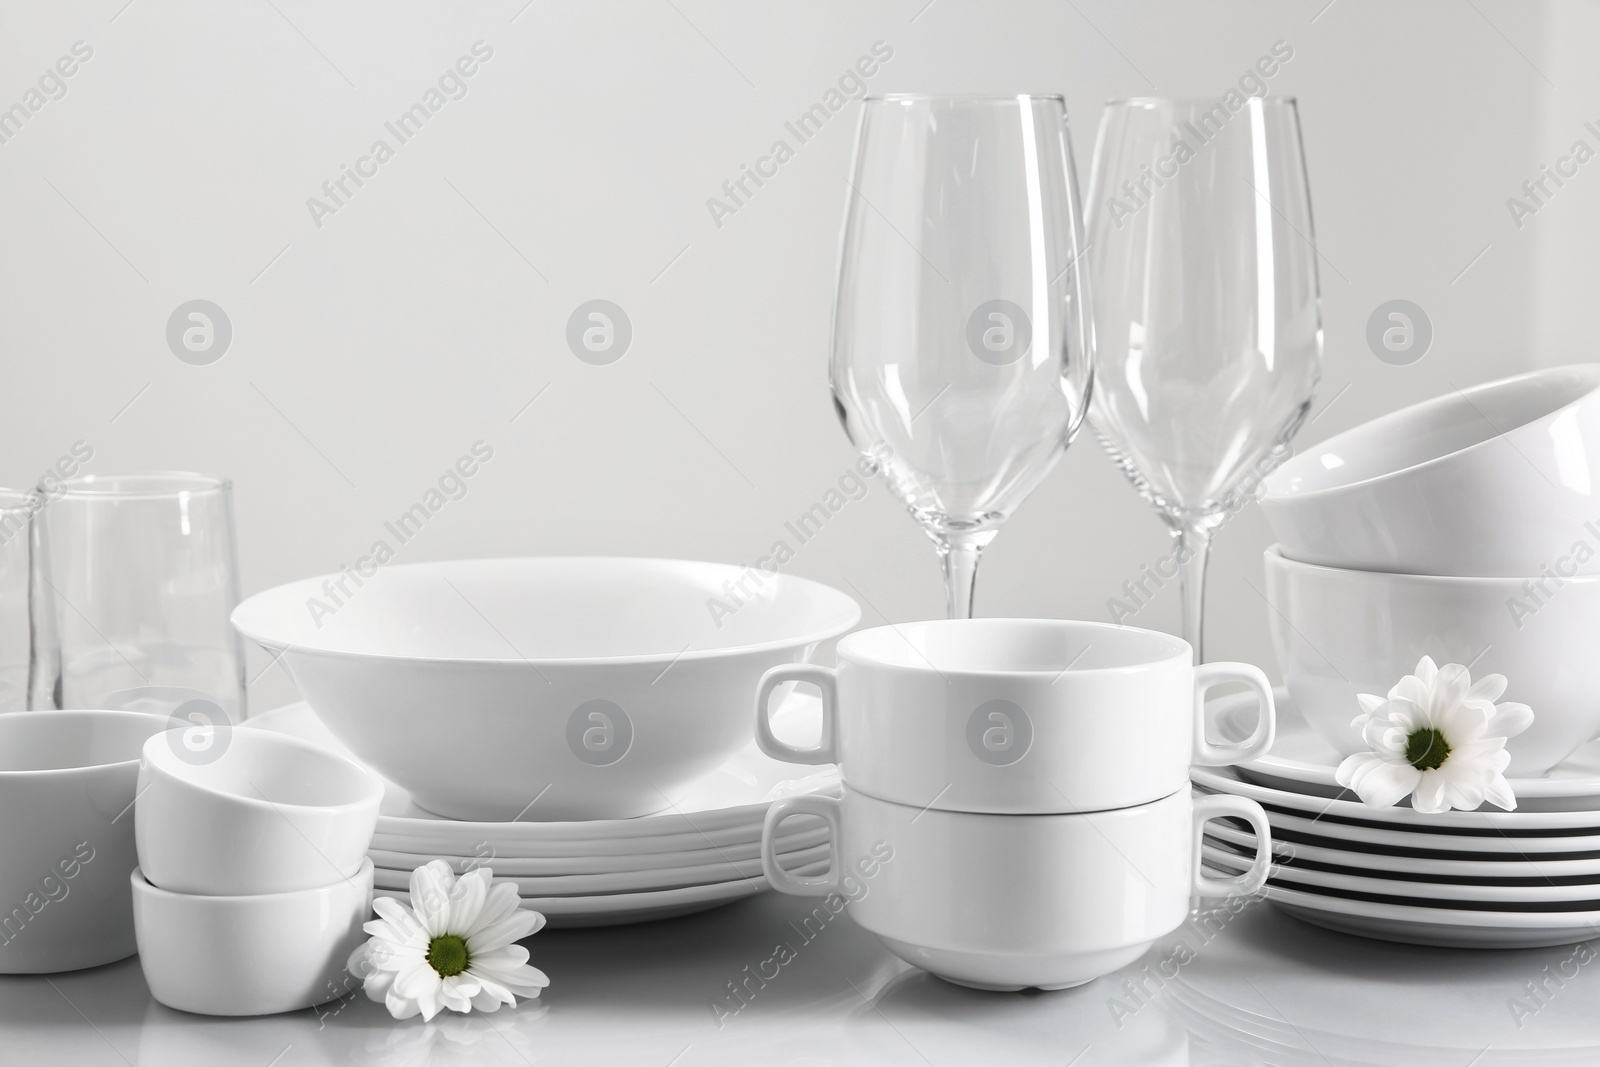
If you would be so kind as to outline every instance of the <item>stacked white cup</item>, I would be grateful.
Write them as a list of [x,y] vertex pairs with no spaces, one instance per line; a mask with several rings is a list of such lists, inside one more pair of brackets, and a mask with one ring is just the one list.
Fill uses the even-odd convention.
[[166,730],[145,742],[139,772],[134,827],[139,865],[132,873],[134,924],[142,968],[153,997],[169,1007],[206,1015],[262,1015],[301,1009],[339,998],[356,987],[344,969],[351,952],[361,943],[371,910],[374,865],[366,858],[383,793],[383,781],[364,768],[327,750],[288,736],[219,722]]
[[[845,786],[842,799],[799,795],[774,802],[766,819],[761,856],[771,885],[791,895],[841,896],[854,920],[902,958],[954,983],[985,989],[1067,988],[1119,969],[1186,920],[1192,892],[1205,896],[1247,895],[1262,888],[1270,859],[1270,830],[1259,805],[1231,795],[1190,798],[1189,764],[1225,765],[1261,756],[1274,739],[1274,709],[1270,685],[1260,670],[1247,664],[1214,663],[1195,668],[1188,643],[1163,633],[1099,623],[1024,619],[966,619],[895,625],[855,632],[838,643],[838,668],[795,663],[767,671],[757,695],[757,739],[768,756],[800,764],[840,763]],[[779,868],[773,848],[782,820],[794,814],[820,814],[832,827],[831,871],[818,877],[798,877]],[[1248,821],[1260,841],[1255,863],[1238,878],[1214,879],[1200,872],[1198,842],[1204,822],[1227,815]],[[811,682],[823,692],[823,731],[818,746],[798,749],[773,736],[768,709],[773,689],[786,682]],[[1261,715],[1252,736],[1239,744],[1213,745],[1203,737],[1202,710],[1206,690],[1224,682],[1245,683],[1258,697]]]

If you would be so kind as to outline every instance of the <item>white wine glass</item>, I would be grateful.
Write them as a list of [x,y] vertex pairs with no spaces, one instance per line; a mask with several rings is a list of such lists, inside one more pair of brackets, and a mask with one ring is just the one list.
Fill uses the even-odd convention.
[[1086,411],[1091,380],[1090,321],[1081,211],[1063,100],[1049,96],[964,97],[893,95],[864,100],[849,188],[833,329],[831,385],[836,411],[850,440],[873,461],[934,543],[944,568],[949,617],[970,617],[978,558],[1004,521],[1045,476],[1078,431]]

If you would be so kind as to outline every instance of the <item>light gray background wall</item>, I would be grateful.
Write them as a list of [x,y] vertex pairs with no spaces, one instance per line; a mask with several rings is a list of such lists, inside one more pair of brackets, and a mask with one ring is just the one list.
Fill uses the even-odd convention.
[[[1505,200],[1600,124],[1600,14],[1586,4],[1346,0],[1279,3],[914,1],[783,4],[669,0],[605,3],[512,0],[482,4],[7,0],[0,8],[0,108],[15,104],[79,40],[94,54],[0,149],[0,357],[5,367],[0,482],[29,485],[79,438],[93,445],[92,471],[176,468],[227,474],[235,480],[245,592],[351,563],[477,439],[495,456],[399,555],[402,560],[522,553],[647,554],[751,562],[853,462],[827,398],[826,366],[836,244],[856,115],[842,112],[735,215],[716,226],[705,203],[881,39],[895,54],[871,80],[872,91],[1064,92],[1085,183],[1102,100],[1115,96],[1218,94],[1279,39],[1295,49],[1271,88],[1300,96],[1321,253],[1326,343],[1325,382],[1303,444],[1413,400],[1524,368],[1590,358],[1600,161],[1591,162],[1519,229]],[[1121,582],[1168,550],[1164,529],[1085,434],[990,548],[979,578],[978,613],[1102,618]],[[930,544],[879,484],[800,550],[791,570],[865,593],[865,622],[938,616],[943,598]],[[1222,529],[1214,556],[1208,629],[1210,655],[1272,664],[1258,587],[1267,526],[1252,508]],[[480,39],[494,54],[430,122],[319,228],[305,203],[378,137]],[[1380,363],[1363,340],[1368,314],[1393,297],[1421,304],[1437,334],[1425,359],[1401,368]],[[220,304],[233,324],[232,346],[210,366],[181,363],[164,338],[170,313],[196,297]],[[589,366],[563,340],[569,314],[596,297],[625,308],[635,336],[620,362]],[[257,710],[291,698],[293,685],[276,669],[252,683]],[[1173,629],[1177,597],[1171,588],[1134,621]]]

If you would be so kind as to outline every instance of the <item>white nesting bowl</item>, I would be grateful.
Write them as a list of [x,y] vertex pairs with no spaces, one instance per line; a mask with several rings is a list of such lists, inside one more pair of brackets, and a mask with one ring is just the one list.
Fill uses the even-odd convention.
[[478,821],[628,818],[669,808],[694,780],[718,767],[752,740],[748,697],[767,668],[808,658],[819,643],[851,629],[861,609],[846,594],[810,580],[720,564],[652,559],[551,557],[475,560],[400,565],[303,580],[250,597],[231,616],[239,632],[281,655],[307,703],[361,760],[412,793],[417,805],[446,817]]
[[303,1009],[338,999],[358,987],[359,982],[345,971],[349,956],[365,937],[363,925],[372,915],[374,864],[367,859],[355,876],[308,890],[250,895],[193,895],[172,892],[152,885],[136,867],[122,887],[131,897],[141,966],[152,996],[165,1006],[193,1013],[220,1016],[256,1016]]
[[133,807],[140,754],[146,739],[168,727],[167,716],[120,710],[44,710],[0,714],[0,974],[45,973],[103,965],[135,953],[134,926],[126,879],[136,864]]
[[1450,662],[1468,664],[1474,679],[1496,672],[1509,680],[1503,699],[1528,704],[1536,717],[1527,731],[1508,740],[1509,776],[1533,777],[1543,773],[1600,733],[1600,658],[1594,646],[1600,631],[1600,575],[1565,579],[1559,587],[1547,581],[1536,603],[1525,588],[1539,579],[1411,575],[1325,567],[1288,560],[1276,545],[1265,552],[1269,628],[1273,644],[1296,710],[1343,756],[1365,747],[1351,722],[1360,712],[1357,693],[1385,694],[1427,654],[1440,666]]
[[1600,574],[1600,364],[1579,364],[1532,372],[1461,390],[1388,414],[1331,438],[1289,460],[1266,480],[1261,506],[1287,558],[1321,565],[1414,574],[1489,576],[1538,575],[1544,567],[1569,573]]

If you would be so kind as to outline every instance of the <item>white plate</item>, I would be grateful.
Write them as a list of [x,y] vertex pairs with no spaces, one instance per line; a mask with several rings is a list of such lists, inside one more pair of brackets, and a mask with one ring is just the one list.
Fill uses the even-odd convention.
[[[1463,879],[1550,878],[1574,876],[1592,877],[1600,884],[1600,858],[1566,859],[1555,856],[1530,860],[1511,857],[1488,859],[1442,858],[1349,850],[1338,846],[1343,842],[1331,841],[1326,845],[1291,842],[1275,838],[1273,842],[1274,855],[1347,868],[1353,873],[1377,871]],[[1206,835],[1253,852],[1255,845],[1254,833],[1240,831],[1220,821],[1212,821],[1205,826]]]
[[[510,881],[523,897],[568,896],[678,888],[743,879],[763,879],[760,857],[748,860],[649,870],[593,874],[542,876],[514,876],[488,863],[496,881]],[[821,845],[778,855],[780,865],[786,870],[799,869],[827,859],[830,846],[825,840]],[[376,867],[375,886],[399,890],[408,889],[412,868]]]
[[[782,763],[764,755],[752,744],[716,771],[697,781],[671,812],[631,819],[554,822],[473,822],[448,820],[417,808],[403,790],[389,782],[374,842],[375,847],[425,853],[435,852],[474,856],[482,845],[494,848],[497,854],[518,854],[517,845],[672,837],[676,840],[664,848],[641,847],[638,851],[680,851],[685,847],[712,847],[749,839],[752,826],[758,840],[760,824],[771,801],[783,796],[836,789],[839,781],[836,767],[812,768]],[[304,702],[250,717],[247,726],[278,731],[319,743],[354,758]],[[775,728],[782,735],[795,737],[820,731],[820,700],[801,694],[786,700],[774,715]],[[524,855],[567,854],[535,850]],[[728,831],[737,831],[731,838],[717,836]],[[530,813],[538,802],[530,796]]]
[[[735,879],[714,884],[653,891],[557,897],[522,897],[522,909],[536,910],[545,915],[551,928],[609,925],[668,918],[705,910],[762,892],[768,888],[765,879]],[[377,890],[374,895],[392,897],[409,904],[409,894],[405,891]],[[819,875],[828,868],[824,861],[796,871],[800,875]]]
[[[368,850],[368,855],[378,866],[393,869],[413,869],[434,859],[444,859],[459,873],[475,866],[490,865],[498,875],[521,876],[586,875],[688,867],[711,863],[743,861],[759,857],[759,839],[718,847],[707,847],[677,852],[636,853],[608,856],[550,856],[526,857],[500,855],[486,849],[468,857],[445,852],[415,852],[374,848]],[[784,853],[810,847],[828,840],[827,828],[820,824],[812,829],[782,835],[776,839],[778,852]]]
[[[1355,795],[1337,784],[1334,773],[1342,758],[1296,711],[1287,688],[1279,687],[1274,690],[1277,718],[1274,744],[1268,754],[1236,768],[1243,778],[1265,787],[1359,802]],[[1508,778],[1508,782],[1518,800],[1518,811],[1571,811],[1600,809],[1600,741],[1592,741],[1539,778]],[[1217,737],[1236,742],[1249,736],[1254,727],[1258,707],[1252,694],[1234,694],[1207,702],[1208,725]],[[1501,809],[1486,805],[1482,810],[1496,812]]]
[[1581,834],[1600,834],[1600,812],[1587,810],[1573,811],[1452,811],[1436,814],[1422,814],[1409,807],[1373,808],[1360,802],[1319,797],[1245,781],[1237,773],[1237,768],[1193,767],[1190,778],[1205,789],[1248,797],[1261,803],[1316,817],[1331,816],[1379,825],[1406,828],[1416,833],[1426,833],[1432,830],[1454,830],[1481,835],[1497,835],[1527,831],[1571,830]]
[[1425,828],[1411,829],[1342,822],[1334,819],[1309,817],[1267,808],[1267,815],[1275,834],[1312,837],[1315,843],[1331,840],[1343,843],[1345,847],[1378,851],[1397,851],[1404,854],[1439,853],[1487,858],[1502,855],[1511,859],[1535,861],[1547,856],[1559,858],[1580,858],[1600,856],[1600,834],[1578,835],[1519,835],[1487,833],[1445,833]]
[[1548,947],[1585,941],[1600,935],[1600,912],[1503,912],[1426,908],[1328,896],[1269,884],[1265,889],[1267,899],[1290,914],[1312,924],[1355,935],[1405,943],[1445,947],[1511,949]]
[[[1495,903],[1527,906],[1529,910],[1545,906],[1588,904],[1587,910],[1600,910],[1600,887],[1592,883],[1572,885],[1518,885],[1460,884],[1385,878],[1318,870],[1274,862],[1268,877],[1277,884],[1288,884],[1309,890],[1326,889],[1387,897],[1402,897],[1428,901],[1441,908],[1469,907],[1475,904]],[[1206,864],[1239,873],[1250,867],[1250,857],[1242,856],[1231,847],[1209,841],[1201,847]]]

